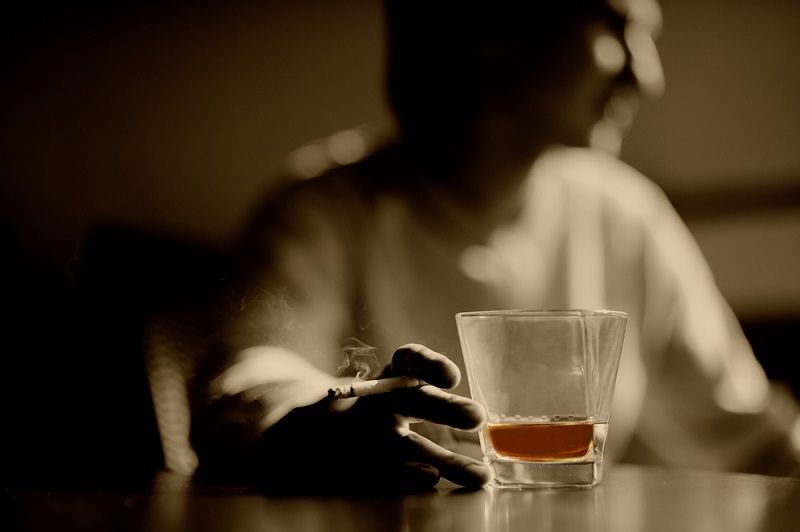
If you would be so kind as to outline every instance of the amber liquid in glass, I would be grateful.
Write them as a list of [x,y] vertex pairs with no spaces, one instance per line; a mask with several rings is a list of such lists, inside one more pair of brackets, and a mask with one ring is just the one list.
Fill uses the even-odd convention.
[[594,426],[591,422],[558,423],[487,423],[486,431],[496,453],[502,457],[532,461],[549,461],[581,458],[587,455],[592,448],[593,440]]

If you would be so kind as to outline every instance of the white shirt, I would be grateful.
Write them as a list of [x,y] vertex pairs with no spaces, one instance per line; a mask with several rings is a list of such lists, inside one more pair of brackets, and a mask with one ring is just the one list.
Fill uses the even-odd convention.
[[[533,166],[523,188],[525,205],[518,217],[485,238],[475,236],[466,219],[430,189],[396,190],[373,179],[374,166],[346,166],[279,192],[251,230],[249,255],[256,267],[256,286],[233,330],[237,349],[255,346],[246,358],[264,362],[231,368],[216,381],[227,394],[254,387],[271,413],[264,429],[294,407],[314,401],[315,394],[297,394],[286,382],[307,380],[317,386],[334,373],[342,358],[342,344],[367,343],[383,364],[388,362],[395,348],[408,342],[420,343],[449,356],[465,373],[454,318],[456,312],[493,309],[604,308],[628,312],[629,318],[612,411],[606,454],[613,458],[622,456],[635,435],[641,458],[665,464],[734,469],[758,456],[760,449],[785,436],[796,414],[790,409],[776,416],[768,382],[691,236],[659,188],[637,172],[611,156],[589,150],[557,148],[544,155]],[[287,365],[286,356],[298,356],[297,371],[274,370]],[[469,394],[465,377],[456,392]]]

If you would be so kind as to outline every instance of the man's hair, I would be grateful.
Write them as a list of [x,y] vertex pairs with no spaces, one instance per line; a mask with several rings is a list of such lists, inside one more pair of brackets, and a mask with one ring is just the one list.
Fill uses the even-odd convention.
[[[483,104],[488,89],[496,80],[499,60],[491,51],[493,47],[514,46],[532,50],[533,56],[554,44],[567,23],[598,0],[554,0],[550,2],[526,2],[518,0],[491,0],[454,2],[442,0],[384,0],[388,41],[388,65],[386,78],[388,97],[400,126],[406,135],[422,135],[442,127],[454,132],[467,125]],[[539,53],[545,62],[547,54]]]
[[388,43],[388,67],[386,80],[389,100],[401,128],[408,134],[420,134],[431,121],[451,125],[474,112],[478,103],[474,85],[475,80],[470,78],[476,68],[473,42],[466,29],[471,25],[461,13],[453,13],[458,9],[448,2],[425,2],[414,0],[386,0],[386,11]]

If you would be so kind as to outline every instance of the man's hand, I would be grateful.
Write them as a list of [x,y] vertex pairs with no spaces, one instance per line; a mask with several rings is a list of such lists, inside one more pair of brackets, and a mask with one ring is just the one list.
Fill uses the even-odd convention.
[[331,401],[326,399],[307,407],[297,408],[265,432],[261,452],[260,475],[269,489],[280,491],[339,491],[410,490],[432,487],[440,476],[466,487],[479,487],[489,481],[489,471],[480,461],[450,452],[409,429],[411,420],[423,420],[459,429],[474,430],[486,420],[483,410],[475,401],[443,391],[457,385],[460,379],[459,368],[444,356],[420,345],[410,344],[398,349],[382,376],[411,375],[426,381],[429,385],[363,398]]

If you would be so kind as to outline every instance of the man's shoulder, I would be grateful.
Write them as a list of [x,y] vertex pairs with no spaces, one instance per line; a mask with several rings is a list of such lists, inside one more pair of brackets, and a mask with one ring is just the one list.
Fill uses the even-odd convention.
[[550,150],[543,156],[539,171],[547,178],[561,181],[577,193],[595,196],[604,203],[629,213],[646,216],[666,206],[669,202],[661,187],[637,170],[613,155],[593,149],[558,147]]
[[387,134],[364,127],[359,127],[341,131],[329,136],[313,140],[290,152],[281,164],[276,173],[275,184],[268,195],[268,200],[273,203],[320,203],[331,206],[356,202],[369,201],[370,193],[377,181],[371,174],[373,169],[385,155],[389,142]]
[[245,234],[262,231],[266,228],[273,230],[297,230],[305,232],[314,230],[337,231],[344,233],[357,232],[363,221],[371,217],[379,191],[379,183],[373,174],[377,159],[383,157],[386,147],[370,140],[365,137],[363,147],[346,156],[336,150],[346,151],[344,147],[336,145],[345,141],[358,144],[356,130],[348,130],[354,134],[336,140],[336,135],[315,140],[290,153],[285,162],[274,172],[266,192],[253,208],[245,226]]

